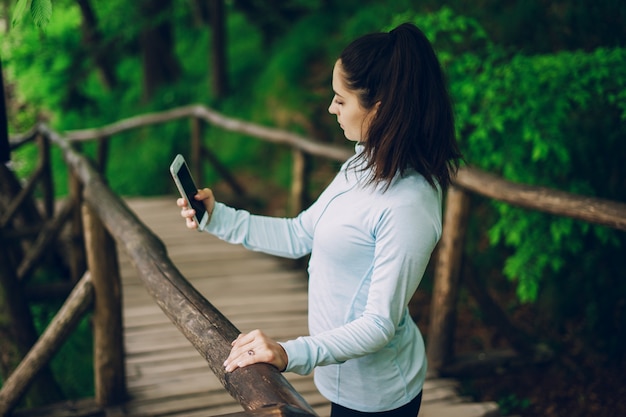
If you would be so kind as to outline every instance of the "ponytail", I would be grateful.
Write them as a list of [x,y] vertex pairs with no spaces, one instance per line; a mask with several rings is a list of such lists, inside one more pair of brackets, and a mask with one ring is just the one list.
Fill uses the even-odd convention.
[[442,69],[431,45],[423,33],[415,25],[404,23],[388,33],[376,33],[366,35],[349,44],[339,57],[342,67],[347,87],[356,93],[363,108],[370,111],[379,103],[364,141],[365,151],[361,154],[366,160],[366,168],[373,168],[372,181],[390,183],[396,173],[404,174],[407,169],[413,169],[422,175],[434,187],[438,185],[444,188],[449,184],[451,172],[456,172],[462,157],[456,141],[453,112]]

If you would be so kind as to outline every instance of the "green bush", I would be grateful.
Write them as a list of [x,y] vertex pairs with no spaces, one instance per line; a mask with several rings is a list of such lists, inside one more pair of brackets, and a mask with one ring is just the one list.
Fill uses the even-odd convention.
[[[583,195],[624,202],[626,167],[623,163],[626,145],[626,48],[599,48],[592,51],[565,51],[553,54],[529,55],[499,47],[490,41],[478,23],[443,8],[439,13],[413,17],[434,42],[447,70],[457,115],[457,126],[462,148],[468,163],[515,182],[548,187]],[[587,337],[589,344],[610,354],[623,355],[615,343],[615,334],[625,334],[623,304],[626,285],[621,278],[620,253],[626,245],[624,232],[571,219],[527,210],[499,202],[474,199],[473,212],[480,215],[472,220],[481,226],[471,226],[467,244],[467,260],[483,273],[481,277],[489,285],[494,285],[491,275],[495,263],[501,262],[503,274],[516,284],[517,296],[521,302],[535,302],[552,318],[557,333],[565,318],[578,322],[578,331]]]

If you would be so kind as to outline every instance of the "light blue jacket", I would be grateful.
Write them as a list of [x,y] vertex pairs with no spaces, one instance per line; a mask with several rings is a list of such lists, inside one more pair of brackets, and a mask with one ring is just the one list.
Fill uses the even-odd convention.
[[422,176],[412,171],[401,177],[397,175],[390,187],[366,185],[369,173],[355,168],[348,161],[315,203],[295,218],[291,219],[257,216],[216,203],[211,220],[205,230],[231,243],[241,244],[250,249],[284,257],[298,258],[310,253],[309,271],[309,335],[281,343],[289,357],[286,371],[307,374],[315,369],[315,381],[320,393],[331,401],[352,409],[368,412],[384,411],[397,408],[411,401],[422,389],[426,371],[426,359],[423,339],[408,310],[408,304],[422,278],[433,250],[441,235],[441,191],[430,186]]

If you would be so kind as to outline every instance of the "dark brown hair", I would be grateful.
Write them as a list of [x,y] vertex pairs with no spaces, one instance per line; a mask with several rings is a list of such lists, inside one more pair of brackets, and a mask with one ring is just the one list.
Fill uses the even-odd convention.
[[414,24],[404,23],[388,33],[372,33],[357,39],[347,46],[339,57],[346,87],[358,94],[360,105],[367,110],[373,109],[376,103],[380,103],[372,119],[364,143],[365,149],[361,156],[367,160],[366,168],[373,168],[372,182],[386,182],[388,187],[396,173],[404,174],[407,169],[412,168],[422,175],[434,188],[438,183],[443,189],[449,185],[451,172],[456,172],[462,157],[456,141],[453,111],[443,72],[431,44],[422,32]]

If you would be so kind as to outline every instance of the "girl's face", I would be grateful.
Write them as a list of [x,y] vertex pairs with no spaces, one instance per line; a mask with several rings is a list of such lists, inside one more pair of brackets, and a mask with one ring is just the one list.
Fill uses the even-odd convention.
[[346,87],[340,59],[335,64],[333,71],[332,87],[334,91],[334,96],[328,109],[329,113],[333,114],[337,116],[337,121],[344,132],[345,137],[349,140],[354,141],[361,142],[366,139],[370,121],[375,111],[369,111],[365,109],[360,105],[357,94]]

